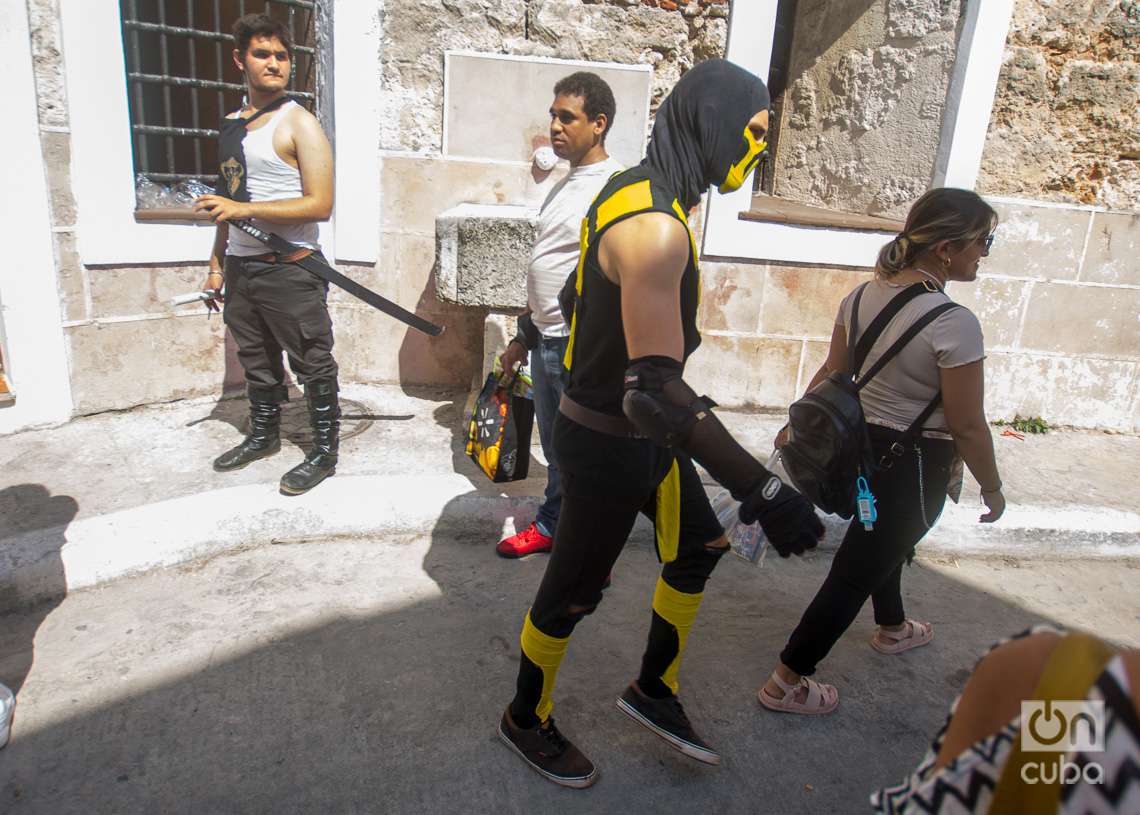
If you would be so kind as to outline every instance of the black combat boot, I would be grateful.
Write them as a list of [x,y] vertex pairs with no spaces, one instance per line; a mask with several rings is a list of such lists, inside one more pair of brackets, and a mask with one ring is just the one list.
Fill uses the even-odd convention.
[[280,428],[281,402],[286,401],[288,397],[286,388],[282,386],[267,388],[249,386],[248,391],[250,406],[250,431],[242,443],[224,453],[213,461],[214,471],[223,472],[237,470],[256,460],[273,455],[280,450]]
[[280,490],[283,494],[298,495],[306,492],[334,473],[338,457],[340,414],[337,380],[332,379],[310,381],[305,387],[311,425],[314,433],[314,444],[305,461],[295,467],[283,476],[280,483]]

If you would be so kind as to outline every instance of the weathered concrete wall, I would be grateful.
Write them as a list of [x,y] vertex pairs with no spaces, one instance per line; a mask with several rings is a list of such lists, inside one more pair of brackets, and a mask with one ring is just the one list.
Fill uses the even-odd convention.
[[653,65],[653,109],[687,68],[704,58],[723,55],[727,33],[728,2],[724,0],[651,1],[617,0],[598,4],[574,0],[385,0],[382,21],[382,102],[385,112],[381,139],[384,150],[439,151],[441,144],[440,125],[443,101],[443,52],[460,49],[486,52]]
[[1140,71],[1137,59],[1140,30],[1140,5],[1132,0],[1017,0],[988,132],[978,188],[986,194],[1083,203],[1130,210],[1140,208]]
[[788,85],[780,125],[774,193],[785,198],[855,212],[904,214],[910,203],[930,186],[950,73],[953,67],[961,10],[961,0],[802,0],[797,7]]

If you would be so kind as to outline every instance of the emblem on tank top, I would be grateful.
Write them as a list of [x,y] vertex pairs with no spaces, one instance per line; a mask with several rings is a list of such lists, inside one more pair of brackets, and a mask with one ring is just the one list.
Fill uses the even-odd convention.
[[243,169],[241,163],[234,158],[230,157],[220,165],[221,173],[226,182],[227,188],[231,196],[237,193],[240,186],[243,173]]

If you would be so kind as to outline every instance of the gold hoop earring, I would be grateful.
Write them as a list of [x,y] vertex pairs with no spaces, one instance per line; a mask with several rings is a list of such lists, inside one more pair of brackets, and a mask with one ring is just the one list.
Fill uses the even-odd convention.
[[942,265],[947,267],[949,266],[951,262],[949,258],[943,257],[941,263],[942,261]]

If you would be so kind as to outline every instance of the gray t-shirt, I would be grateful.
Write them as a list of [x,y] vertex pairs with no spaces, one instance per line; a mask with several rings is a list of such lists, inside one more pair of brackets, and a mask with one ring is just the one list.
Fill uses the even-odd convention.
[[[859,393],[868,423],[901,430],[908,428],[940,389],[940,368],[953,368],[984,359],[983,335],[979,321],[969,309],[960,306],[942,314],[915,336]],[[886,350],[912,325],[929,310],[951,300],[943,292],[928,292],[908,302],[886,327],[871,349],[861,370],[866,372]],[[866,286],[860,304],[858,326],[860,335],[890,300],[909,284],[892,284],[876,278]],[[843,299],[836,322],[845,328],[849,325],[855,290]],[[946,429],[944,413],[940,405],[923,426],[944,433]]]

